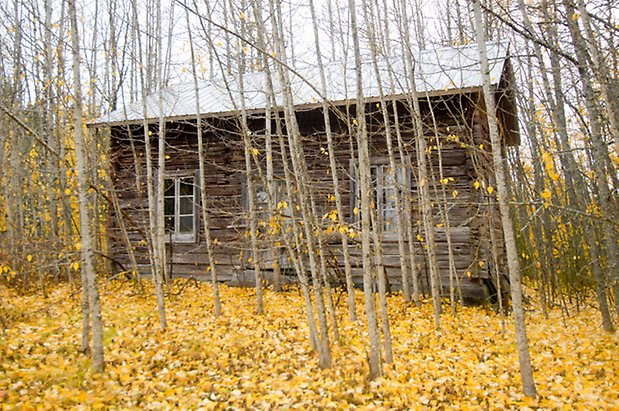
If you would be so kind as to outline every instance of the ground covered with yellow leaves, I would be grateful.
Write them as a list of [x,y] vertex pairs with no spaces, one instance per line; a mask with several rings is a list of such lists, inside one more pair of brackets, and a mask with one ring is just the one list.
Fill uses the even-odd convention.
[[[522,396],[513,333],[510,324],[502,337],[500,316],[483,308],[462,308],[455,318],[443,314],[441,332],[434,331],[430,302],[419,308],[404,303],[400,294],[389,297],[395,363],[385,368],[385,376],[369,382],[363,336],[357,323],[348,322],[343,295],[338,302],[341,340],[332,344],[334,365],[331,369],[318,370],[317,357],[310,348],[302,298],[298,292],[265,293],[266,315],[255,315],[254,290],[221,287],[224,316],[212,317],[212,290],[207,284],[174,284],[167,299],[168,331],[159,331],[154,297],[148,292],[141,295],[131,283],[104,283],[102,293],[105,340],[106,371],[102,374],[92,375],[88,358],[78,353],[81,328],[80,291],[63,285],[51,291],[48,300],[36,295],[21,296],[0,287],[0,311],[4,330],[0,337],[0,409],[57,409],[61,408],[106,409],[416,409],[619,409],[618,336],[603,333],[599,324],[599,316],[591,307],[562,321],[561,312],[552,311],[548,320],[532,308],[527,315],[534,374],[540,395],[535,401]],[[359,308],[363,298],[358,294]]]

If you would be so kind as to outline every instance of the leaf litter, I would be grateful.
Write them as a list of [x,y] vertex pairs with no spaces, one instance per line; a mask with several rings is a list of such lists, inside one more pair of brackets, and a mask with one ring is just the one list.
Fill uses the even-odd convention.
[[[0,286],[0,312],[4,330],[0,337],[0,408],[4,410],[55,409],[260,409],[429,409],[557,409],[619,409],[618,336],[602,331],[598,313],[590,306],[563,322],[559,309],[551,310],[548,320],[533,306],[527,314],[527,326],[538,399],[530,399],[521,394],[516,347],[509,317],[506,334],[501,336],[501,317],[485,307],[462,307],[455,318],[443,314],[441,331],[433,330],[432,303],[426,302],[419,307],[405,303],[400,293],[388,298],[395,363],[384,366],[384,376],[369,382],[362,311],[358,322],[349,322],[344,298],[339,298],[337,306],[341,340],[332,344],[333,368],[319,370],[317,357],[310,346],[302,296],[296,291],[281,293],[265,292],[266,315],[256,316],[254,290],[221,286],[223,317],[213,317],[212,290],[208,284],[172,284],[167,301],[168,330],[160,331],[153,293],[140,293],[130,283],[109,282],[102,289],[106,370],[103,374],[92,374],[89,358],[79,353],[81,333],[80,292],[65,285],[54,287],[48,299],[35,295],[20,295]],[[358,292],[358,308],[362,307],[363,295]]]

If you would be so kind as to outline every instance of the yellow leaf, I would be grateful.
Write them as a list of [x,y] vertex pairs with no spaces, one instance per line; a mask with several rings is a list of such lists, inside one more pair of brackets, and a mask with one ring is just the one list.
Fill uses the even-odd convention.
[[74,244],[75,249],[78,251],[80,251],[82,247],[81,242],[78,242]]
[[475,189],[479,189],[480,185],[480,182],[479,181],[475,181],[474,184],[473,183]]
[[31,262],[33,258],[32,255],[28,255],[27,257],[27,261],[30,262]]
[[492,186],[488,186],[487,189],[488,193],[491,194],[492,194],[494,190]]
[[67,196],[71,194],[71,190],[68,188],[66,188],[64,192]]
[[354,215],[358,215],[359,211],[358,207],[354,207],[353,212]]

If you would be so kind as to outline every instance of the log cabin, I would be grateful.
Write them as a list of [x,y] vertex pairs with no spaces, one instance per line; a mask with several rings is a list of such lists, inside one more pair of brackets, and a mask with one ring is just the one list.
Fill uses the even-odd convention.
[[[301,224],[296,205],[294,179],[287,185],[285,173],[291,169],[287,141],[278,137],[286,134],[281,86],[273,75],[273,93],[267,93],[264,71],[222,76],[199,82],[196,88],[192,81],[176,85],[105,115],[88,126],[97,133],[109,133],[111,189],[114,199],[109,211],[108,251],[116,270],[150,274],[148,230],[149,225],[145,159],[149,154],[156,165],[159,118],[163,118],[166,149],[164,200],[167,278],[188,277],[207,280],[209,267],[201,207],[207,207],[209,229],[219,281],[234,284],[250,284],[254,278],[251,261],[259,261],[266,282],[274,272],[288,279],[296,278],[289,254],[291,224]],[[363,91],[371,160],[373,225],[390,289],[401,289],[403,269],[412,281],[414,272],[424,293],[429,292],[428,252],[419,204],[415,120],[412,97],[419,101],[429,164],[428,170],[435,238],[434,251],[439,268],[442,293],[448,294],[450,285],[457,286],[466,301],[482,301],[500,290],[507,290],[504,245],[496,199],[493,170],[477,46],[462,46],[423,51],[416,56],[414,70],[416,93],[411,91],[410,71],[402,57],[378,62],[377,69],[369,62],[363,62]],[[327,245],[329,274],[334,283],[343,283],[341,229],[350,234],[349,248],[354,282],[360,286],[362,277],[357,177],[356,92],[354,65],[336,61],[327,65],[326,74],[329,114],[343,216],[334,215],[334,194],[320,87],[320,74],[314,65],[299,66],[290,75],[295,114],[303,141],[303,148],[323,241]],[[515,80],[506,43],[488,43],[488,53],[503,147],[518,145],[520,140],[515,99]],[[252,179],[254,210],[258,219],[260,256],[252,259],[249,230],[248,179]],[[405,211],[406,266],[401,265],[395,196],[400,194]],[[197,131],[200,126],[204,138],[205,198],[200,198]],[[246,167],[241,121],[246,118],[253,160],[250,171]],[[396,170],[391,170],[385,125],[390,126]],[[145,138],[151,138],[152,153],[145,152]],[[388,122],[381,111],[381,103],[388,106]],[[275,198],[268,196],[268,184]]]

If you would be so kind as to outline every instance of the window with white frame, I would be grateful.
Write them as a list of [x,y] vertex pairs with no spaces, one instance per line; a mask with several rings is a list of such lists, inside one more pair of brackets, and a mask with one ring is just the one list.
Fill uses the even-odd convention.
[[[392,232],[397,230],[397,218],[396,195],[401,195],[410,189],[409,176],[408,169],[403,165],[397,166],[395,171],[392,169],[386,159],[373,159],[370,170],[372,194],[371,201],[371,207],[376,211],[373,224],[381,228],[382,232]],[[355,164],[354,170],[353,191],[354,194],[352,204],[354,222],[360,222],[361,217],[360,206],[360,189],[358,183],[358,170]]]
[[166,240],[177,242],[194,242],[196,239],[197,227],[197,201],[198,195],[194,176],[182,175],[166,177],[164,181],[164,216],[165,222]]

